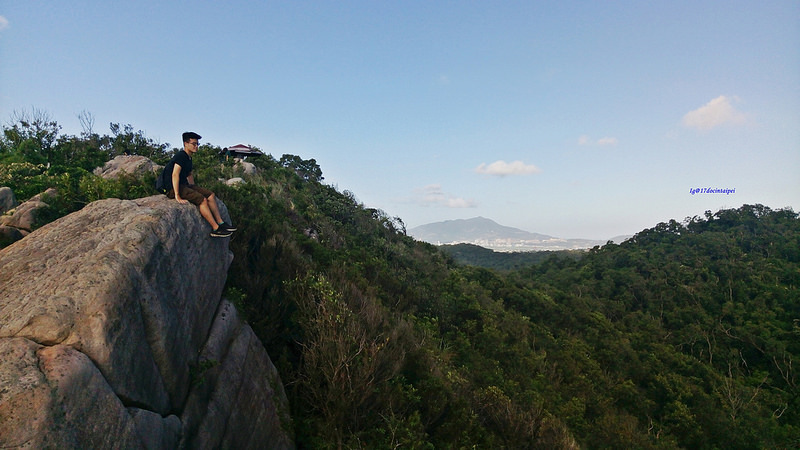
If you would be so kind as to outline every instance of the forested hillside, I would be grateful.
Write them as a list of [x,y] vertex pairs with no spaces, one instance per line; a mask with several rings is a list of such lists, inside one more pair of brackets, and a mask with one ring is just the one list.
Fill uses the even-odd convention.
[[439,249],[461,264],[505,271],[514,270],[539,263],[551,257],[561,257],[577,259],[583,256],[589,250],[559,250],[500,252],[472,244],[458,244],[440,245]]
[[[361,205],[354,194],[325,185],[317,162],[290,155],[251,160],[260,171],[238,187],[227,186],[217,179],[236,174],[236,168],[215,158],[218,147],[204,145],[195,157],[196,181],[213,189],[226,204],[239,230],[230,242],[235,258],[228,275],[227,293],[262,339],[287,386],[298,446],[302,448],[794,448],[800,445],[800,403],[794,359],[800,356],[800,218],[792,211],[749,205],[656,225],[623,243],[595,248],[579,258],[553,256],[538,264],[503,272],[459,264],[434,246],[410,239],[401,220]],[[45,150],[30,129],[5,127],[0,149],[0,185],[11,187],[21,200],[52,183],[62,199],[51,215],[65,214],[98,197],[151,195],[152,180],[100,180],[89,172],[92,154],[107,159],[125,150],[164,162],[169,152],[134,132],[127,141],[114,136],[53,137]]]

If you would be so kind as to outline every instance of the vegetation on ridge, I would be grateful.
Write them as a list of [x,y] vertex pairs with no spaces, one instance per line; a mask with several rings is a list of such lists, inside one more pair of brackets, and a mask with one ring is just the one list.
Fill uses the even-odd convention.
[[[352,193],[325,185],[317,162],[290,155],[251,160],[260,171],[235,188],[216,181],[236,172],[231,162],[217,162],[216,147],[205,145],[197,156],[198,179],[223,198],[239,230],[229,245],[236,256],[228,274],[227,292],[267,347],[289,394],[297,443],[299,448],[578,448],[790,448],[800,446],[800,399],[794,362],[800,352],[800,220],[795,212],[751,205],[657,225],[622,243],[596,247],[579,258],[553,256],[540,263],[505,272],[459,264],[435,247],[409,238],[401,220],[361,205]],[[117,150],[102,143],[106,137],[57,137],[39,142],[20,125],[6,128],[0,146],[0,184],[12,187],[21,201],[54,183],[64,200],[56,214],[66,213],[101,195],[151,195],[152,180],[107,182],[91,175],[90,156],[66,157],[60,142],[112,156]],[[163,160],[168,152],[154,143],[131,150]]]
[[461,243],[440,245],[439,249],[449,255],[459,264],[470,265],[503,271],[517,270],[532,265],[540,263],[552,257],[561,257],[578,259],[584,255],[587,250],[552,250],[530,251],[499,252],[473,244]]

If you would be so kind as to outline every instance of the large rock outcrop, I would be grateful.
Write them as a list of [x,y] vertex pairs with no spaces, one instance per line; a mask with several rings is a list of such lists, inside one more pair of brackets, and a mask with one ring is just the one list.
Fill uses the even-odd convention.
[[[16,206],[16,200],[13,201],[13,207],[6,209],[0,217],[0,244],[5,245],[18,241],[31,232],[41,222],[40,217],[42,213],[50,208],[49,204],[58,194],[55,188],[49,188],[45,192],[38,194],[21,204]],[[15,198],[9,187],[2,187],[0,193],[7,197]]]
[[17,206],[17,202],[14,194],[12,190],[8,187],[0,187],[0,215],[4,214],[8,211],[13,209]]
[[101,167],[96,168],[93,173],[98,176],[108,179],[117,178],[124,174],[133,175],[131,176],[139,177],[150,172],[158,174],[162,166],[158,165],[148,158],[143,156],[135,155],[120,155],[107,162]]
[[[291,448],[287,401],[279,378],[265,350],[248,325],[239,320],[235,308],[221,297],[232,255],[228,249],[228,240],[208,237],[209,227],[193,205],[180,205],[159,195],[131,201],[114,199],[101,200],[37,230],[24,239],[0,251],[0,447],[118,448]],[[225,217],[228,211],[219,203]]]

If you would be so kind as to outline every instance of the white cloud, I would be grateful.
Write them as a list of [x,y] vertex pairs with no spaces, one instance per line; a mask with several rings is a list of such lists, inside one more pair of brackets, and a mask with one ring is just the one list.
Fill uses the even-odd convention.
[[5,29],[9,26],[9,22],[5,17],[0,15],[0,31],[4,30]]
[[617,138],[611,137],[606,137],[598,139],[597,144],[598,145],[603,146],[612,145],[616,145],[618,142]]
[[432,184],[415,190],[415,202],[424,206],[439,206],[451,208],[472,208],[478,205],[472,200],[456,197],[450,194],[445,193],[440,184]]
[[478,173],[496,176],[519,175],[527,175],[542,172],[539,168],[531,164],[526,164],[521,161],[516,161],[509,163],[502,160],[498,160],[488,165],[484,163],[480,164],[474,171]]
[[586,145],[593,145],[604,146],[615,145],[618,143],[618,139],[614,137],[604,137],[599,139],[595,141],[591,139],[586,135],[582,135],[578,140],[578,144],[583,146]]
[[[682,121],[683,125],[690,128],[694,128],[702,130],[708,130],[724,124],[743,124],[746,120],[745,115],[737,110],[732,106],[729,98],[723,95],[712,100],[705,105],[684,115]],[[734,101],[739,99],[733,96]]]

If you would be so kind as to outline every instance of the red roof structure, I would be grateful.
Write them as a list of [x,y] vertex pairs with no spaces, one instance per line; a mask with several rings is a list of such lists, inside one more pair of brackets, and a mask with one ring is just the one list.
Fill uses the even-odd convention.
[[238,144],[233,146],[227,147],[222,149],[221,153],[227,156],[240,157],[245,157],[249,156],[253,157],[262,156],[263,154],[262,152],[247,145],[243,144]]

